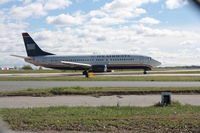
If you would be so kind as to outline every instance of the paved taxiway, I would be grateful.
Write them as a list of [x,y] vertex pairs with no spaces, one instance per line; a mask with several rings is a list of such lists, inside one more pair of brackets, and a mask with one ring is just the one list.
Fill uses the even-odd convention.
[[[154,76],[200,76],[200,73],[195,73],[189,74],[191,73],[186,74],[182,73],[184,74],[169,74],[165,73],[159,74],[147,74],[145,75],[140,72],[136,72],[138,71],[134,72],[119,72],[109,73],[111,72],[107,73],[96,73],[93,75],[98,76],[104,76],[102,77],[111,76],[134,76],[132,77],[137,76],[143,77]],[[69,77],[74,76],[85,77],[81,74],[83,73],[79,73],[75,72],[76,73],[28,73],[12,74],[0,74],[0,77],[57,77],[61,76],[65,77],[63,76]]]
[[[121,96],[104,96],[100,97],[86,96],[66,96],[46,97],[1,97],[0,100],[0,108],[22,108],[39,107],[60,106],[110,106],[149,106],[153,105],[161,100],[161,96],[159,95],[125,95]],[[183,104],[200,105],[200,95],[172,95],[172,100],[177,101],[178,101]]]
[[83,87],[200,87],[200,82],[190,82],[168,81],[0,81],[0,91],[5,91],[18,90],[31,88],[34,89],[46,88],[59,87],[78,87],[76,86]]

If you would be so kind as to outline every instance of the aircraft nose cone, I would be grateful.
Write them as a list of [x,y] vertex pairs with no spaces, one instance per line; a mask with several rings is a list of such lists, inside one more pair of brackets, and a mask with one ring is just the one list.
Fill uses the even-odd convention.
[[155,64],[156,66],[160,66],[161,64],[161,62],[160,62],[156,60],[155,59]]
[[162,64],[161,63],[161,62],[158,61],[153,59],[153,63],[152,61],[154,67],[156,67]]

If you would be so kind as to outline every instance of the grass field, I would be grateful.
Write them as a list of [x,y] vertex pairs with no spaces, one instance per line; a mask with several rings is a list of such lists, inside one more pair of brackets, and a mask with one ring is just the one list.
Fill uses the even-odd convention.
[[152,74],[200,74],[200,71],[189,71],[185,70],[187,71],[171,71],[173,72],[167,71],[159,71],[161,72],[157,71],[150,71],[147,73]]
[[38,131],[51,130],[60,131],[64,130],[77,131],[113,131],[117,132],[121,131],[128,132],[126,131],[137,132],[200,132],[200,106],[181,105],[177,103],[168,107],[117,107],[58,107],[38,108],[16,109],[0,109],[0,115],[3,120],[8,123],[11,129],[15,130],[26,131]]
[[142,88],[134,87],[130,88],[110,87],[93,87],[89,88],[83,87],[65,87],[61,88],[57,88],[41,89],[30,89],[14,91],[8,91],[0,92],[0,97],[7,96],[47,96],[66,95],[93,95],[98,96],[117,95],[132,95],[137,94],[141,95],[150,94],[159,94],[163,92],[171,92],[174,94],[200,94],[200,87],[148,87]]
[[107,77],[99,76],[99,77],[97,76],[93,78],[86,78],[82,76],[65,77],[67,76],[63,77],[0,77],[0,81],[200,81],[200,76],[105,76]]
[[[63,70],[65,71],[61,70],[12,70],[6,71],[0,70],[0,74],[16,74],[33,73],[73,73],[77,72],[82,73],[82,71],[80,70]],[[147,72],[150,74],[199,74],[200,72],[200,70],[198,69],[194,70],[196,69],[187,69],[189,70],[185,69],[184,71],[180,69],[181,70],[177,69],[173,69],[173,68],[171,69],[157,69],[150,71]],[[128,69],[126,70],[115,70],[116,74],[118,72],[129,72],[135,74],[143,74],[143,70],[140,70]],[[175,71],[168,71],[170,70],[177,70]]]
[[82,71],[68,70],[63,71],[59,70],[10,70],[6,71],[0,70],[0,74],[18,74],[22,73],[20,74],[27,73],[64,73],[71,72],[69,73],[78,72],[82,72]]

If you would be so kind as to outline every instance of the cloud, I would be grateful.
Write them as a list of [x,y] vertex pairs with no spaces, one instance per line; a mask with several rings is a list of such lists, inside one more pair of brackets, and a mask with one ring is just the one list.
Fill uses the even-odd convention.
[[68,7],[71,3],[72,5],[72,2],[68,0],[46,0],[44,5],[44,9],[47,10],[52,10]]
[[140,23],[149,24],[159,24],[161,22],[159,20],[152,18],[148,17],[146,17],[139,20]]
[[101,0],[93,0],[93,2],[99,2]]
[[28,5],[21,7],[13,6],[10,11],[11,16],[18,19],[26,18],[32,16],[43,16],[47,14],[47,13],[44,9],[42,4],[37,2],[33,3],[32,3]]
[[105,11],[109,12],[113,12],[118,11],[123,9],[126,10],[131,10],[140,6],[143,4],[153,2],[158,2],[158,0],[138,0],[140,1],[136,0],[113,0],[112,2],[105,4],[105,5],[102,9]]
[[180,43],[180,45],[187,46],[187,45],[191,45],[196,43],[196,41],[192,40],[184,40],[184,41]]
[[70,5],[71,3],[71,1],[67,0],[36,0],[36,1],[31,3],[31,1],[25,0],[21,1],[26,5],[20,6],[13,6],[10,10],[9,8],[9,13],[13,18],[20,19],[24,19],[33,16],[38,17],[47,15],[49,10],[53,10],[60,9],[64,8]]
[[61,14],[56,16],[48,16],[46,20],[48,24],[53,24],[57,26],[67,26],[80,25],[84,21],[83,25],[84,24],[91,24],[108,26],[113,25],[119,24],[123,24],[131,21],[129,20],[132,19],[146,13],[146,10],[142,8],[138,7],[141,6],[143,4],[151,2],[156,2],[159,0],[142,0],[138,1],[132,0],[114,0],[104,5],[98,10],[93,10],[87,13],[80,13],[76,15],[65,14]]
[[28,4],[32,2],[32,0],[18,0],[24,3],[22,4]]
[[53,24],[58,26],[62,26],[66,25],[64,26],[78,25],[82,24],[82,20],[83,21],[80,17],[72,16],[68,14],[61,14],[57,16],[51,16],[47,17],[46,21],[47,21],[48,24]]
[[166,0],[166,7],[170,9],[173,9],[178,8],[184,5],[188,4],[187,0]]
[[159,0],[137,0],[139,1],[133,0],[113,0],[113,1],[104,5],[101,9],[103,11],[110,14],[110,16],[114,17],[123,18],[130,18],[140,16],[142,14],[146,13],[145,9],[141,8],[138,8],[142,5],[146,3],[152,2],[156,2]]
[[110,15],[110,17],[119,18],[128,19],[138,17],[141,15],[146,13],[146,10],[141,8],[137,8],[129,10],[123,9],[120,11],[118,11],[110,13],[108,13],[110,12],[106,13]]
[[100,10],[93,10],[91,11],[87,14],[85,16],[89,18],[92,17],[105,17],[109,15],[104,12]]
[[199,47],[199,45],[197,41],[195,40],[191,39],[189,40],[185,40],[180,42],[179,45],[184,48],[189,49],[195,49]]
[[0,5],[3,4],[13,1],[14,0],[0,0]]
[[104,18],[92,18],[90,22],[91,22],[91,24],[106,25],[113,25],[123,23],[127,22],[126,21],[122,19],[112,18],[106,17],[102,17]]
[[1,18],[0,19],[0,32],[1,30],[0,39],[0,46],[1,44],[0,53],[1,58],[0,60],[1,64],[0,67],[3,66],[11,66],[25,64],[23,60],[17,60],[17,59],[10,56],[11,54],[26,55],[25,50],[23,43],[23,40],[21,36],[21,33],[25,31],[25,27],[26,28],[30,25],[26,22],[16,21],[18,22],[11,21],[9,17],[4,10],[1,10],[0,13]]

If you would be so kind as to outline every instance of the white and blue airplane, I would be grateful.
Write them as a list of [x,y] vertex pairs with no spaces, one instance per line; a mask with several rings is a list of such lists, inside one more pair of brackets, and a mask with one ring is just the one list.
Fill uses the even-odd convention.
[[84,56],[76,55],[64,56],[60,56],[47,52],[43,51],[35,42],[28,33],[22,33],[23,38],[27,54],[27,57],[15,55],[11,55],[17,57],[22,58],[27,62],[35,65],[44,67],[49,68],[63,70],[83,70],[84,75],[88,74],[89,70],[91,72],[111,72],[111,70],[118,69],[140,69],[144,70],[144,75],[149,70],[153,70],[151,69],[158,66],[162,64],[149,56],[135,55],[128,55],[130,54],[119,55],[113,54],[115,55],[82,55]]

